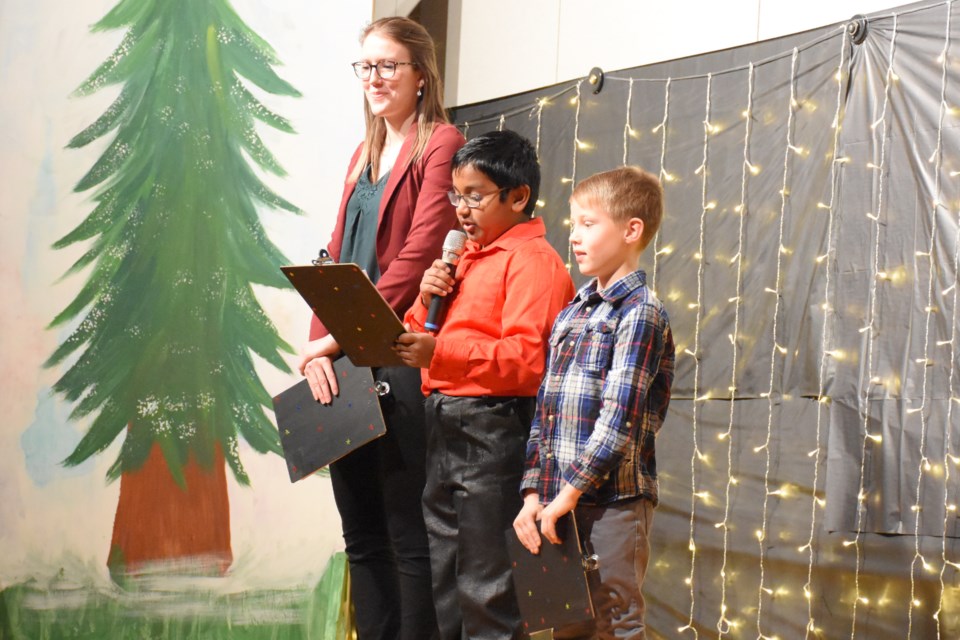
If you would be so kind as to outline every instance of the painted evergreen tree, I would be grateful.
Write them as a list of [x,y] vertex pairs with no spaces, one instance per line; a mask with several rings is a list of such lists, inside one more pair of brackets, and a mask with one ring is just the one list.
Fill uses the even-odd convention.
[[269,110],[247,89],[246,82],[270,94],[298,97],[299,93],[272,70],[279,63],[272,48],[246,25],[225,0],[121,0],[92,30],[127,29],[119,48],[76,91],[85,96],[110,85],[123,84],[118,98],[99,119],[69,142],[69,148],[79,148],[115,131],[109,146],[75,188],[78,193],[94,189],[94,209],[83,222],[54,245],[57,249],[83,241],[90,248],[66,273],[87,272],[87,280],[78,295],[51,323],[52,328],[81,317],[78,327],[45,363],[50,367],[76,356],[54,389],[75,404],[74,419],[93,414],[90,428],[64,464],[75,465],[101,452],[125,432],[120,453],[107,475],[122,482],[108,563],[113,571],[128,572],[152,561],[199,562],[203,570],[224,571],[232,561],[225,462],[241,484],[250,483],[237,452],[238,436],[259,452],[280,452],[278,433],[262,410],[271,400],[254,370],[253,352],[281,370],[289,370],[279,352],[289,351],[254,296],[251,285],[289,286],[277,267],[286,261],[267,237],[258,218],[257,205],[298,212],[297,208],[267,188],[252,166],[281,176],[285,173],[256,132],[257,120],[292,134],[290,123]]

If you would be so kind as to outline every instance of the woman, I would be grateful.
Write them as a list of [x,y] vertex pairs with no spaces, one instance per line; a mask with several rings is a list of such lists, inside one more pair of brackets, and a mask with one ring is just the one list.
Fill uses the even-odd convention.
[[[458,224],[446,192],[451,191],[450,161],[465,139],[448,121],[442,105],[442,91],[433,42],[422,26],[406,18],[385,18],[372,23],[361,33],[362,57],[353,66],[365,93],[366,138],[351,159],[338,218],[328,250],[335,261],[359,263],[400,318],[415,299],[423,272],[440,254],[446,233]],[[390,638],[422,640],[436,636],[436,621],[432,602],[428,545],[420,502],[424,481],[425,432],[419,369],[387,366],[373,371],[376,378],[389,384],[389,393],[380,399],[388,434],[331,465],[332,487],[341,519],[351,574],[351,591],[359,640]],[[318,401],[329,403],[338,390],[330,359],[339,353],[338,345],[314,316],[310,342],[304,350],[300,367]]]

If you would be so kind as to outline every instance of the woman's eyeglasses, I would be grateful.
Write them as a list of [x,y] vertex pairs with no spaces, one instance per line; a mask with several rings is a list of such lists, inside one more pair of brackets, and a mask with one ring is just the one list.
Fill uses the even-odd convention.
[[395,74],[398,66],[405,65],[416,66],[417,62],[400,62],[387,60],[383,60],[373,64],[363,61],[352,63],[352,66],[357,77],[362,80],[368,80],[371,76],[372,71],[376,70],[377,75],[382,79],[387,79],[392,78]]

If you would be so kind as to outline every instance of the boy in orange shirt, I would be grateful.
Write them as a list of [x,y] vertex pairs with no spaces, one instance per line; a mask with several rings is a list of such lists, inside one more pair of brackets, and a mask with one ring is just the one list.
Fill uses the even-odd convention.
[[[538,195],[540,176],[535,150],[529,141],[512,131],[495,131],[475,137],[459,150],[452,160],[453,186],[450,196],[468,241],[454,276],[439,259],[422,277],[420,298],[404,317],[410,332],[399,336],[396,348],[406,364],[421,368],[428,426],[427,475],[423,504],[430,545],[434,599],[443,640],[460,638],[508,640],[522,636],[504,535],[522,504],[517,491],[523,472],[524,453],[535,404],[535,398],[544,371],[548,337],[555,316],[574,295],[573,283],[561,258],[546,240],[543,220],[532,217]],[[435,337],[423,328],[432,298],[447,295],[446,317]]]

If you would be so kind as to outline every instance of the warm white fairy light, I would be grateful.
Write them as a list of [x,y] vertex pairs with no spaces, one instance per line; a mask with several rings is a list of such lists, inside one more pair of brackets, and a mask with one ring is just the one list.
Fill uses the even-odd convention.
[[[693,415],[691,429],[693,451],[690,459],[691,481],[691,497],[689,533],[690,567],[688,582],[690,589],[690,607],[688,624],[680,629],[681,631],[692,630],[695,638],[699,636],[694,625],[695,599],[694,579],[696,568],[695,526],[697,493],[696,472],[698,461],[703,456],[699,449],[698,423],[699,403],[695,401],[692,409]],[[707,173],[705,169],[708,157],[709,143],[709,121],[711,109],[712,74],[707,75],[704,123],[703,153],[701,166],[698,172],[701,176],[701,198],[702,206],[700,222],[698,254],[702,255],[705,241],[705,222],[707,211],[706,205]],[[693,350],[688,352],[694,359],[693,396],[695,400],[699,397],[700,367],[699,339],[702,316],[703,261],[698,259],[696,315]],[[669,94],[669,79],[663,119],[660,126],[663,130],[662,154],[665,149],[665,134],[668,109],[666,104]]]
[[[540,161],[540,148],[541,136],[542,114],[544,105],[547,104],[547,99],[543,98],[537,100],[536,109],[536,117],[537,123],[536,127],[535,152],[538,162]],[[533,214],[534,218],[538,215],[536,209],[544,208],[545,202],[541,199],[537,199],[536,206]],[[569,271],[571,267],[568,259],[567,270]]]
[[[667,136],[667,126],[669,114],[670,98],[670,88],[672,79],[668,77],[665,83],[664,92],[664,101],[663,116],[661,122],[653,129],[653,133],[659,132],[661,136],[661,149],[659,165],[659,177],[662,184],[673,180],[673,176],[665,169],[665,163]],[[654,262],[652,272],[651,286],[654,291],[657,291],[658,266],[658,259],[661,254],[659,249],[660,239],[660,231],[659,229],[653,240],[653,248]]]
[[[780,310],[783,251],[777,251],[774,291],[776,295],[772,321],[772,346],[770,356],[770,371],[767,395],[768,405],[768,415],[765,440],[761,448],[765,451],[764,492],[759,540],[759,571],[758,600],[756,621],[757,631],[760,637],[765,637],[762,627],[762,617],[765,583],[765,544],[767,525],[769,497],[769,481],[771,462],[770,444],[773,428],[775,374],[777,369],[779,314]],[[791,62],[790,85],[790,100],[787,111],[786,140],[783,163],[783,172],[781,194],[781,206],[779,215],[778,246],[783,247],[784,230],[788,195],[788,180],[793,141],[793,124],[796,100],[796,64],[799,50],[794,47]]]
[[[502,129],[505,125],[505,119],[514,116],[522,114],[528,114],[537,109],[546,106],[559,99],[566,94],[579,88],[579,84],[570,84],[548,96],[538,98],[534,104],[525,104],[507,111],[495,114],[469,122],[464,122],[463,127],[464,136],[467,137],[470,126],[494,122],[498,122],[498,129]],[[575,104],[578,98],[574,97],[571,101],[571,104]]]
[[[946,419],[944,423],[944,455],[943,460],[944,476],[943,480],[944,490],[944,514],[941,538],[941,568],[939,574],[940,591],[937,608],[933,614],[933,619],[938,620],[944,609],[945,599],[948,595],[948,587],[943,577],[948,566],[960,570],[960,564],[948,558],[947,549],[948,529],[950,521],[956,517],[957,506],[950,501],[951,462],[957,464],[960,460],[951,454],[953,445],[952,440],[953,408],[955,403],[960,402],[960,390],[955,389],[956,383],[955,379],[957,369],[960,364],[957,360],[957,348],[958,304],[957,287],[953,285],[948,289],[951,296],[952,319],[950,339],[948,343],[950,347],[949,364],[949,372],[947,391],[952,401],[947,403]],[[957,232],[954,240],[953,273],[957,276],[960,272],[960,212],[958,212],[956,228]],[[940,638],[940,625],[937,624],[937,637]]]
[[540,158],[540,148],[541,136],[542,116],[543,108],[547,102],[546,98],[538,100],[536,109],[537,117],[536,135],[535,146],[536,154],[539,161]]
[[630,135],[633,130],[631,124],[631,107],[633,88],[633,78],[629,78],[628,91],[626,105],[626,119],[623,134],[623,155],[622,164],[627,166],[628,160],[628,155],[629,139]]
[[[860,456],[860,471],[855,536],[853,543],[855,559],[854,594],[851,617],[851,639],[855,638],[857,609],[862,597],[860,590],[861,553],[860,544],[864,514],[866,508],[864,496],[866,468],[866,451],[872,436],[869,427],[869,412],[868,408],[871,391],[869,385],[864,389],[863,410],[863,433]],[[879,126],[880,146],[880,156],[878,170],[877,205],[875,209],[879,214],[883,212],[883,197],[886,172],[884,170],[886,159],[886,116],[893,73],[892,67],[897,35],[898,15],[893,13],[893,26],[888,54],[884,88],[884,98],[880,114],[871,128],[875,139]],[[874,327],[876,316],[876,305],[878,280],[875,276],[880,271],[879,262],[879,251],[880,225],[879,220],[871,220],[874,234],[873,263],[870,284],[866,332],[867,351],[865,365],[865,377],[868,381],[873,375]]]
[[[576,181],[577,163],[577,159],[579,147],[579,137],[578,139],[581,108],[581,86],[583,81],[581,80],[576,83],[576,97],[570,102],[575,102],[575,113],[573,139],[572,168],[571,175],[569,179],[571,185],[571,193]],[[568,241],[567,246],[567,258],[566,263],[569,271],[573,262],[572,250],[572,246]],[[567,224],[570,225],[570,219],[568,214]]]
[[[915,547],[910,572],[910,603],[908,609],[908,623],[907,636],[908,640],[912,636],[914,601],[916,597],[916,580],[915,575],[918,563],[925,568],[929,565],[920,550],[921,491],[925,472],[928,468],[929,462],[926,456],[927,413],[925,410],[927,397],[928,367],[924,365],[920,392],[921,404],[919,410],[921,427],[920,431],[918,472],[916,493],[914,505],[915,521],[914,535]],[[934,199],[930,214],[930,238],[929,251],[932,257],[937,239],[937,214],[941,207],[941,174],[943,145],[942,141],[944,117],[946,109],[947,55],[950,42],[951,15],[952,3],[946,2],[947,17],[943,49],[941,55],[941,88],[936,145],[933,153],[934,159]],[[937,311],[933,303],[935,275],[934,259],[927,260],[928,268],[928,293],[925,311],[923,350],[923,360],[929,362],[931,316]],[[950,423],[948,419],[944,426],[949,438]],[[948,493],[945,486],[944,501]]]
[[573,148],[572,161],[571,182],[575,182],[576,178],[577,164],[577,152],[579,148],[577,143],[579,140],[579,130],[581,107],[581,90],[582,80],[576,84],[576,105],[573,138],[574,142]]
[[[806,544],[800,550],[807,550],[808,562],[807,580],[802,588],[806,599],[808,620],[805,633],[806,640],[816,628],[815,619],[813,615],[814,600],[813,595],[813,573],[815,556],[813,544],[816,532],[820,462],[820,441],[827,397],[825,393],[825,382],[828,365],[828,334],[831,288],[831,266],[828,262],[824,267],[825,285],[824,289],[823,318],[821,330],[820,349],[821,356],[818,371],[818,390],[815,435],[815,449],[809,454],[813,461],[813,478],[811,486],[810,521],[810,529]],[[847,30],[843,30],[837,74],[837,90],[830,167],[830,198],[825,207],[827,214],[827,242],[826,253],[816,259],[816,264],[823,264],[823,259],[833,256],[833,236],[834,214],[837,180],[837,167],[843,165],[837,155],[839,148],[843,99],[843,73],[847,43]]]
[[[823,508],[824,500],[816,497],[821,457],[820,440],[822,415],[828,415],[824,413],[825,405],[830,404],[830,399],[826,395],[824,380],[829,369],[831,359],[839,361],[855,358],[856,354],[848,349],[846,352],[836,348],[831,344],[832,332],[828,318],[834,311],[829,299],[834,288],[830,281],[831,268],[835,268],[834,264],[836,248],[832,243],[834,238],[832,231],[835,227],[834,219],[836,212],[835,192],[839,191],[839,182],[836,178],[837,167],[850,162],[850,157],[836,157],[839,150],[837,132],[840,127],[840,119],[842,115],[841,101],[844,75],[845,48],[850,44],[844,29],[840,29],[844,40],[841,46],[840,64],[836,72],[837,78],[838,102],[833,124],[835,132],[831,164],[831,192],[829,201],[817,204],[817,208],[829,217],[826,222],[827,234],[827,246],[822,255],[816,257],[816,263],[823,266],[826,280],[823,305],[819,305],[824,313],[824,318],[821,339],[820,371],[818,404],[816,448],[808,453],[813,463],[813,485],[811,491],[811,503],[810,534],[806,544],[802,541],[798,543],[800,551],[808,550],[808,575],[803,590],[803,596],[807,600],[808,610],[807,637],[823,632],[816,627],[813,615],[813,603],[821,600],[820,596],[812,591],[813,555],[812,551],[818,516],[817,510]],[[860,593],[859,574],[862,562],[860,544],[865,544],[863,536],[863,524],[865,516],[866,501],[869,497],[863,489],[866,478],[864,464],[865,456],[861,454],[861,488],[858,501],[856,536],[853,540],[844,541],[844,546],[854,546],[857,552],[857,579],[856,586],[857,596],[854,600],[853,625],[851,636],[855,636],[856,626],[857,602],[863,603],[872,602],[865,595]],[[950,368],[951,379],[949,389],[950,395],[947,424],[949,426],[951,422],[950,418],[954,403],[960,405],[960,399],[956,390],[953,377],[957,362],[954,345],[959,343],[951,335],[951,340],[941,340],[936,343],[936,347],[950,347],[950,356],[942,355],[947,349],[933,351],[933,345],[925,344],[923,357],[916,358],[916,362],[931,365],[935,359],[940,367],[945,361]],[[667,125],[669,109],[671,79],[660,79],[654,80],[636,79],[637,82],[665,82],[663,121],[652,131],[660,133],[661,150],[660,163],[660,177],[664,184],[674,181],[679,177],[668,172],[665,165]],[[889,171],[885,163],[887,154],[881,148],[880,153],[880,164],[874,164],[876,179],[881,182],[875,209],[870,212],[857,212],[857,215],[864,215],[863,220],[875,228],[887,214],[882,201],[885,196],[883,180]],[[706,485],[703,480],[697,477],[707,456],[696,447],[691,462],[691,486],[696,490],[694,498],[697,502],[707,504],[712,499],[716,505],[720,501],[719,491],[714,491],[712,495],[705,489]],[[695,569],[704,563],[697,556],[697,545],[693,539],[694,525],[694,514],[691,508],[691,534],[689,547],[691,554],[690,575],[683,580],[690,588],[691,607],[689,624],[681,628],[681,631],[690,630],[695,637],[698,632],[694,625],[694,586]],[[572,106],[576,106],[574,145],[573,155],[574,171],[572,176],[563,177],[562,184],[575,184],[578,155],[583,143],[577,136],[579,124],[581,98],[580,93],[581,85],[572,83],[563,91],[568,94],[575,88],[578,95],[568,101]],[[953,329],[956,330],[957,302],[956,290],[960,288],[955,285],[941,287],[943,296],[953,293],[953,307],[948,306],[948,301],[926,305],[929,334],[931,322],[930,313],[943,313],[946,319],[950,317],[951,309],[953,314]],[[932,464],[933,472],[927,469],[932,466],[930,460],[921,460],[921,474],[925,471],[938,474],[942,473],[948,478],[957,476],[952,471],[952,465],[960,466],[960,457],[953,455],[949,443],[945,448],[945,452],[941,470],[941,464]],[[630,156],[629,137],[634,137],[637,132],[631,127],[632,109],[632,90],[635,78],[623,78],[622,81],[631,83],[628,89],[626,118],[623,134],[623,162],[627,162]],[[869,280],[874,286],[868,295],[871,301],[878,300],[876,293],[876,286],[882,286],[886,283],[895,283],[897,277],[902,284],[904,274],[897,275],[897,270],[889,267],[882,269],[877,261],[874,277]],[[861,387],[869,396],[873,387],[879,387],[879,392],[884,388],[896,388],[900,383],[896,376],[891,380],[882,379],[869,371],[862,379]],[[721,620],[728,624],[727,633],[737,633],[747,622],[726,610],[730,606],[726,601],[728,594],[721,602],[722,613]],[[652,283],[656,286],[658,258],[676,250],[671,246],[659,246],[664,240],[658,236],[655,240],[654,257],[654,276]],[[795,144],[791,141],[785,151],[785,158],[788,153],[792,162],[798,161],[802,158],[807,157],[810,152],[807,148]],[[694,397],[694,421],[698,420],[696,405],[712,396],[710,392],[703,393],[700,387],[705,386],[697,374],[695,384],[698,385]],[[735,307],[734,332],[728,335],[733,347],[733,357],[735,361],[738,356],[738,342],[744,340],[744,336],[740,336],[737,330],[737,313],[743,312]],[[871,350],[872,348],[871,339],[878,325],[874,324],[876,307],[873,308],[874,314],[861,330]],[[724,569],[721,570],[722,584],[724,588],[733,584],[728,575],[732,576],[737,572],[732,572],[726,557],[726,540],[724,542]],[[891,68],[888,68],[887,84],[884,89],[885,95],[883,114],[887,115],[887,99],[897,79]],[[760,569],[761,577],[761,593],[769,596],[773,591],[780,592],[774,586],[763,584],[764,558],[764,551],[761,547]],[[875,142],[880,142],[876,135],[884,136],[889,129],[888,118],[875,120]],[[871,433],[864,429],[864,446],[875,446],[882,441],[882,433]],[[532,105],[537,117],[537,152],[539,157],[541,116],[543,104]],[[729,396],[714,391],[712,397],[732,398],[730,404],[737,393],[736,374],[733,372],[734,382],[728,387]],[[939,568],[941,572],[941,581],[950,578],[943,575],[944,569],[948,566],[955,567],[960,571],[960,563],[948,561],[944,544],[943,556],[944,561]],[[774,339],[772,347],[772,362],[781,363],[779,357],[785,346]],[[745,150],[745,164],[743,168],[752,175],[756,175],[762,168],[750,162]],[[766,528],[766,512],[764,518],[764,526],[758,528],[756,524],[749,529],[757,528],[757,540],[766,540],[769,534]],[[955,513],[956,507],[950,503],[957,501],[955,496],[948,496],[945,491],[945,513]],[[711,311],[700,303],[698,293],[698,302],[690,303],[690,309],[696,309],[698,316],[702,313],[706,314]],[[736,265],[739,273],[743,256],[739,252],[728,259],[730,266]],[[916,251],[916,257],[921,258],[932,258],[934,246],[932,243],[929,251]],[[713,135],[715,125],[708,120],[704,120],[705,136]],[[501,129],[508,114],[499,114],[486,120],[493,124],[499,117]],[[768,442],[758,448],[756,452],[766,451],[769,460],[770,452],[768,446],[771,426],[768,422]],[[703,268],[709,253],[702,250],[696,253],[705,258],[698,261],[698,271]],[[782,203],[789,197],[790,191],[785,182],[780,192]],[[718,435],[718,440],[725,440],[729,443],[732,438],[732,431],[728,428],[726,432]],[[741,215],[741,224],[743,224],[743,216],[747,214],[745,202],[733,210]],[[741,305],[742,295],[728,297],[728,304]],[[702,197],[702,215],[711,209],[711,203]],[[700,353],[699,345],[695,342],[687,352],[695,356]],[[781,294],[779,285],[773,288],[769,288],[765,290],[778,296],[777,305]],[[714,524],[719,530],[729,525],[726,512],[723,522]],[[929,416],[924,415],[924,411],[915,407],[909,413],[921,413],[921,420],[926,421]],[[463,123],[462,129],[466,137],[470,127],[481,121],[471,123]],[[731,465],[728,458],[728,482],[735,486],[736,482],[730,473]],[[768,405],[774,398],[772,390],[758,395],[768,398]],[[924,570],[937,570],[919,556]],[[779,491],[767,490],[764,495],[778,497],[782,495]],[[894,22],[893,40],[897,39],[897,16],[893,14]],[[757,616],[757,628],[760,629],[761,613],[758,607]],[[749,68],[751,75],[758,62],[750,62]],[[911,598],[911,606],[918,606],[919,598]],[[923,602],[932,609],[930,597],[925,597]],[[701,167],[700,172],[702,179],[706,179],[706,171]],[[791,97],[791,108],[796,108],[797,102]],[[791,82],[791,93],[797,89],[795,83]],[[919,514],[920,504],[915,504],[915,513]],[[720,74],[731,70],[713,73],[719,80]],[[871,352],[871,363],[876,359],[876,355]],[[769,637],[760,632],[758,638]],[[891,61],[894,44],[891,40]],[[673,80],[686,80],[691,78],[673,78]],[[723,256],[723,262],[727,263],[728,256]],[[682,300],[679,304],[686,304],[688,300]],[[949,106],[944,104],[943,109],[949,110]],[[793,50],[795,60],[798,51]],[[937,159],[937,154],[933,155],[932,161]],[[780,253],[778,257],[778,262],[784,254]],[[726,123],[723,128],[729,128],[730,124]],[[874,603],[883,603],[873,598]],[[952,4],[953,0],[948,0],[947,5]],[[706,78],[706,74],[695,77]],[[933,204],[935,212],[938,203]],[[941,600],[946,596],[941,592]],[[954,261],[956,270],[957,255]],[[950,438],[949,428],[946,436]],[[768,610],[766,618],[771,617]],[[926,505],[927,510],[931,509],[930,505]],[[567,102],[566,98],[561,98],[563,102]],[[699,447],[695,439],[694,446]],[[729,484],[727,497],[729,501]],[[849,68],[849,60],[845,63]],[[788,131],[788,139],[792,134]],[[774,333],[778,329],[774,325]],[[570,224],[565,219],[564,224]],[[749,135],[745,129],[745,136]],[[784,217],[781,216],[781,225]],[[698,483],[704,486],[697,487]],[[531,104],[525,108],[530,109]],[[876,110],[874,116],[880,111]],[[939,614],[939,609],[934,618]],[[615,78],[610,80],[621,80]],[[874,256],[878,255],[876,250]],[[748,122],[747,127],[751,126]],[[778,246],[783,247],[782,243]]]
[[726,572],[728,557],[729,533],[729,519],[731,503],[731,490],[734,485],[733,466],[733,440],[732,436],[737,382],[738,347],[736,338],[739,334],[742,291],[743,244],[746,212],[746,198],[749,175],[753,175],[749,159],[750,141],[753,117],[753,97],[755,70],[752,62],[748,69],[747,106],[743,113],[745,124],[744,131],[740,202],[738,208],[739,214],[739,225],[737,251],[735,258],[736,265],[735,294],[729,301],[734,303],[734,327],[730,339],[732,346],[731,380],[729,388],[730,400],[728,427],[719,437],[727,441],[727,481],[725,485],[724,513],[722,522],[717,525],[722,531],[722,556],[720,572],[721,593],[720,616],[716,624],[720,637],[729,632],[731,625],[727,617],[726,592],[727,585]]

